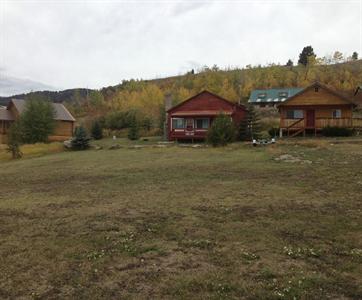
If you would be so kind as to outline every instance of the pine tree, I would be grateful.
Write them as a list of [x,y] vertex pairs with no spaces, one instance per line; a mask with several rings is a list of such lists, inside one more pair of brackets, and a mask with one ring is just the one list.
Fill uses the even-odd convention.
[[8,132],[8,136],[7,145],[8,146],[7,151],[11,153],[13,159],[17,159],[22,157],[22,153],[20,149],[20,146],[22,142],[22,139],[21,126],[19,122],[14,122],[11,126]]
[[260,124],[260,118],[254,107],[255,106],[249,105],[247,109],[247,113],[245,118],[240,122],[239,129],[239,139],[243,141],[249,141],[254,139],[258,139],[260,136],[261,127]]
[[300,64],[306,66],[307,66],[309,57],[314,57],[316,56],[312,47],[313,46],[305,46],[299,56],[298,64]]
[[289,59],[286,64],[286,66],[291,67],[293,66],[293,61],[290,59]]
[[71,146],[73,150],[85,150],[89,148],[90,146],[89,141],[90,143],[90,139],[88,136],[86,131],[84,127],[80,126],[75,128],[75,135],[73,139],[71,141]]
[[216,146],[224,146],[233,141],[235,137],[235,131],[234,126],[230,117],[222,113],[220,113],[213,122],[211,127],[208,132],[207,139],[207,141],[215,147]]
[[128,133],[128,139],[133,140],[138,140],[139,138],[139,125],[135,116],[132,116],[130,120],[130,127]]
[[250,135],[248,127],[248,121],[247,114],[239,124],[239,128],[238,135],[239,140],[244,141],[250,140]]
[[357,52],[353,52],[352,56],[352,60],[358,60],[358,53]]
[[103,137],[103,131],[99,121],[97,120],[93,122],[91,130],[91,136],[96,140],[102,139]]

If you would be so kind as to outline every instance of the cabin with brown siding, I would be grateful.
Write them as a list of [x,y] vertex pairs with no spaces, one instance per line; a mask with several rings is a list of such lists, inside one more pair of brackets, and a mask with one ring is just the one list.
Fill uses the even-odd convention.
[[213,120],[221,113],[228,115],[237,125],[245,117],[246,111],[245,106],[231,102],[217,95],[207,91],[204,91],[167,110],[167,137],[169,141],[180,140],[202,140],[206,138],[208,130],[212,124]]
[[315,135],[325,127],[329,126],[333,127],[362,128],[362,119],[358,118],[353,118],[353,110],[355,105],[350,99],[339,93],[317,82],[300,91],[300,92],[289,98],[284,102],[278,105],[280,116],[280,138],[284,135],[291,136],[295,136],[299,134],[305,135],[309,132]]
[[[73,135],[75,119],[71,114],[62,104],[58,103],[52,103],[55,113],[54,117],[56,124],[53,135],[49,136],[49,141],[63,141],[68,139],[72,137]],[[6,108],[0,108],[0,143],[7,143],[7,134],[12,122],[16,121],[20,117],[21,113],[25,110],[26,101],[21,99],[12,99]]]

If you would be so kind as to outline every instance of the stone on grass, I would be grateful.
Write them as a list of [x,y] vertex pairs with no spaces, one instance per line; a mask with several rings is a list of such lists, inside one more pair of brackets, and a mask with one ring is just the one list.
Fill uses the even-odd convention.
[[63,142],[64,147],[67,149],[71,149],[72,147],[72,145],[71,140],[67,140]]
[[123,148],[118,144],[114,144],[110,146],[109,149],[110,150],[114,150]]

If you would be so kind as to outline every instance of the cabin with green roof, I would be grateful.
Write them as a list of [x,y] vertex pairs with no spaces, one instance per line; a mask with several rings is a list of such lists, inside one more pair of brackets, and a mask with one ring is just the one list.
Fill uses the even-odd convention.
[[257,107],[275,107],[279,104],[287,100],[288,98],[293,96],[302,90],[302,88],[274,88],[272,89],[260,89],[254,90],[252,91],[249,99],[248,102],[249,103]]

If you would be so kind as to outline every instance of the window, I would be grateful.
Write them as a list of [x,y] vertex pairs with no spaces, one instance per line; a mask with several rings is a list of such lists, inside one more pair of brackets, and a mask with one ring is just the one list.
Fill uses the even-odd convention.
[[265,93],[259,93],[258,96],[259,99],[263,99],[266,98],[267,94]]
[[337,110],[333,110],[332,117],[335,118],[341,118],[341,109],[335,109]]
[[319,92],[319,87],[315,87],[314,91],[315,89],[315,92]]
[[288,92],[279,92],[278,96],[280,97],[278,98],[287,98],[288,96]]
[[207,129],[209,126],[209,119],[207,118],[203,118],[201,119],[196,119],[196,129]]
[[184,129],[185,125],[184,119],[182,118],[172,118],[172,129]]
[[303,117],[303,110],[288,110],[287,113],[287,119],[302,119]]

